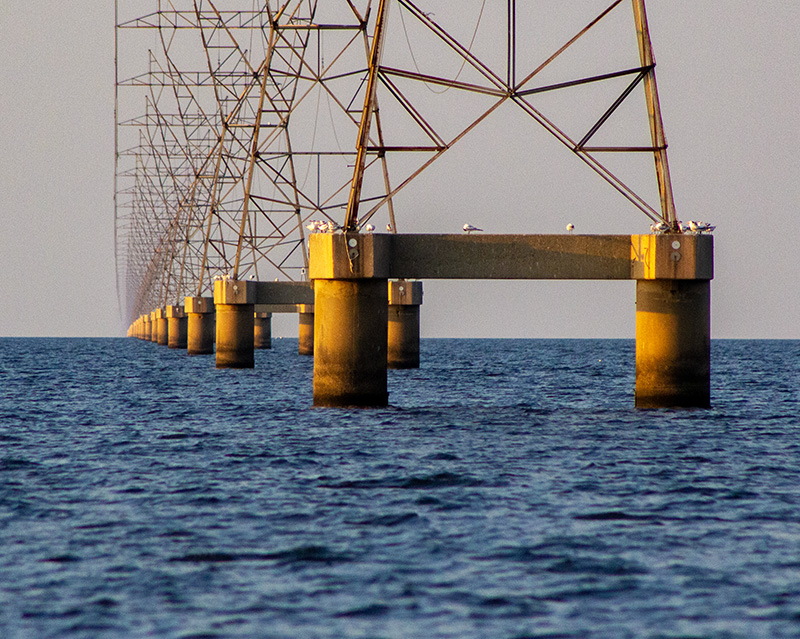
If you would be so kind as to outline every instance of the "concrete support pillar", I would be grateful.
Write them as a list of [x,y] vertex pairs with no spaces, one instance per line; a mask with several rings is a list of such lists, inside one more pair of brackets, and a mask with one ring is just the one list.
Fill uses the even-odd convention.
[[232,280],[224,280],[215,282],[214,301],[216,312],[216,368],[254,368],[254,314],[255,282]]
[[387,364],[389,368],[398,369],[419,368],[420,336],[420,306],[422,302],[422,282],[417,281],[400,280],[389,282],[388,309],[388,339]]
[[298,306],[298,314],[299,328],[298,332],[299,340],[299,346],[298,351],[300,355],[314,356],[314,332],[315,318],[314,305],[306,305],[302,304]]
[[214,350],[215,334],[215,310],[213,298],[207,297],[186,297],[184,309],[187,319],[187,351],[189,355],[213,354]]
[[216,368],[254,368],[254,309],[252,304],[215,304],[217,317],[216,328]]
[[154,311],[155,321],[157,336],[155,340],[159,345],[168,346],[168,321],[166,313],[166,309],[160,308]]
[[635,402],[637,408],[695,407],[704,408],[710,406],[710,280],[637,280],[636,307],[636,379]]
[[187,348],[187,338],[188,322],[184,311],[184,307],[179,305],[169,305],[166,309],[168,332],[168,347],[172,349],[180,348],[183,349]]
[[156,311],[151,311],[150,316],[150,341],[154,343],[158,343],[158,323],[156,315]]
[[316,279],[315,284],[315,325],[314,382],[313,393],[315,406],[348,407],[379,407],[388,405],[387,377],[387,278],[339,280]]
[[267,312],[256,312],[254,316],[254,349],[271,349],[271,324],[272,314]]

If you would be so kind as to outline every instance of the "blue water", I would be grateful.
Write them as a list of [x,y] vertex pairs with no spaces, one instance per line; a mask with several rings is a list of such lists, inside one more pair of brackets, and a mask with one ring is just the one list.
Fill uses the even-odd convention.
[[632,340],[424,340],[420,370],[389,372],[391,409],[379,410],[311,409],[312,360],[296,356],[297,340],[275,340],[273,351],[257,351],[254,371],[214,370],[212,357],[193,357],[149,343],[120,339],[4,339],[0,341],[0,638],[344,638],[749,638],[800,637],[800,341],[715,341],[712,348],[712,410],[635,411]]

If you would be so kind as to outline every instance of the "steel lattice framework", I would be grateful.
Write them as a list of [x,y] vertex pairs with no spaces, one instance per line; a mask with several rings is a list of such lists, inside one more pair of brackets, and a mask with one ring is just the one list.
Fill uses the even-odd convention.
[[[305,225],[319,219],[353,232],[375,221],[396,233],[395,204],[398,193],[501,106],[510,103],[529,116],[649,218],[680,233],[674,207],[644,0],[602,2],[578,0],[568,6],[552,0],[465,0],[448,9],[433,0],[152,0],[149,13],[141,14],[141,2],[117,0],[116,233],[118,282],[129,318],[167,304],[180,304],[186,295],[210,294],[215,277],[299,280],[307,276]],[[547,74],[579,44],[624,13],[631,37],[619,58],[595,60],[599,71],[550,81]],[[595,106],[591,124],[575,134],[539,104],[546,96],[592,86],[611,87],[611,98]],[[606,166],[600,158],[619,153],[654,157],[660,203],[651,205]],[[651,136],[640,144],[595,143],[602,129],[622,106],[638,94]],[[542,16],[565,12],[574,28],[546,53],[528,46],[531,24],[539,25]],[[484,30],[490,34],[481,47],[477,35]]]

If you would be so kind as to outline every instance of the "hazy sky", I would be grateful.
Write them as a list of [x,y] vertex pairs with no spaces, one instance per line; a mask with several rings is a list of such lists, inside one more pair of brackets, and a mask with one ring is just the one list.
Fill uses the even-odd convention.
[[[680,219],[706,219],[716,224],[716,277],[712,286],[712,334],[718,338],[800,338],[800,261],[795,233],[800,199],[800,43],[800,3],[777,1],[649,0],[648,7],[677,208]],[[4,0],[0,4],[0,250],[0,336],[111,336],[125,334],[115,294],[113,183],[114,2],[76,0],[67,4],[41,0]],[[623,205],[621,199],[591,185],[597,179],[567,153],[537,168],[535,180],[527,167],[505,161],[520,138],[515,117],[503,115],[476,137],[473,146],[452,151],[437,173],[415,185],[414,200],[429,210],[446,211],[450,226],[439,223],[438,230],[455,232],[466,220],[497,232],[517,232],[520,211],[546,209],[523,232],[560,233],[568,221],[584,232],[644,233],[649,222]],[[634,328],[634,284],[630,282],[426,282],[422,321],[423,336],[530,337],[632,337]],[[296,319],[285,317],[275,321],[276,335],[296,335]]]

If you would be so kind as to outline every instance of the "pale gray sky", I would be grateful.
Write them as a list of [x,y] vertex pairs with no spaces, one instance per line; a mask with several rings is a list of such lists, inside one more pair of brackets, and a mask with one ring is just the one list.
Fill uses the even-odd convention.
[[[800,101],[800,4],[775,0],[749,1],[649,0],[648,8],[678,213],[681,219],[706,219],[717,224],[712,333],[717,338],[800,338],[800,263],[794,235],[800,197],[800,121],[797,114]],[[124,333],[116,298],[113,247],[113,137],[114,56],[113,2],[77,0],[66,4],[40,0],[4,0],[0,5],[0,267],[0,336],[110,336]],[[583,232],[646,233],[648,224],[564,150],[543,146],[535,169],[505,160],[521,139],[518,127],[531,127],[506,111],[465,146],[452,150],[435,172],[417,184],[405,204],[449,213],[439,219],[437,230],[456,232],[466,220],[497,232],[515,232],[523,219],[526,232],[559,233],[571,221]],[[633,337],[635,288],[632,282],[426,282],[422,321],[424,336],[525,337]],[[297,335],[294,317],[276,320],[275,334]],[[407,230],[433,231],[418,220]]]

